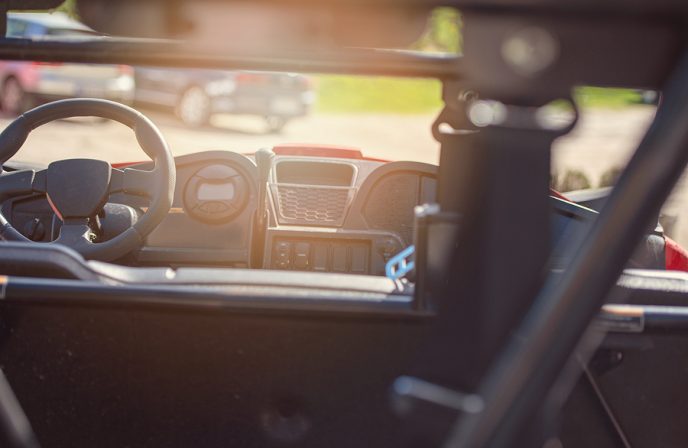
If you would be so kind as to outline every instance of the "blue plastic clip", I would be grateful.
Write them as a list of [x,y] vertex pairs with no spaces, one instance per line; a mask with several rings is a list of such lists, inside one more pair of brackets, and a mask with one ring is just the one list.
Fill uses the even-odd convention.
[[415,266],[415,262],[409,258],[415,253],[415,246],[411,245],[388,260],[385,267],[386,276],[392,280],[397,280],[405,276],[409,272],[413,270]]

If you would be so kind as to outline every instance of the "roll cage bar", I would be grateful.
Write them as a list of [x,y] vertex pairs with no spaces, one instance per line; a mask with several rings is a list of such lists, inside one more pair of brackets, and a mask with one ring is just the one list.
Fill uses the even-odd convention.
[[[396,397],[408,405],[412,423],[432,444],[450,447],[518,446],[541,437],[550,410],[556,410],[603,334],[589,325],[607,298],[628,259],[688,163],[688,55],[685,51],[686,6],[678,1],[597,2],[518,2],[455,0],[447,3],[463,10],[465,53],[464,58],[428,56],[399,52],[353,50],[334,55],[238,57],[189,52],[185,44],[149,41],[104,40],[74,43],[1,40],[0,59],[87,62],[147,63],[156,65],[349,73],[353,74],[433,77],[444,81],[445,108],[434,130],[441,144],[439,213],[426,224],[443,223],[453,229],[440,239],[428,238],[417,246],[421,259],[416,295],[438,312],[434,330],[412,376],[401,378],[395,386]],[[571,88],[580,83],[611,86],[635,86],[663,90],[665,100],[594,226],[575,252],[576,256],[562,275],[547,272],[550,249],[547,236],[549,206],[547,202],[551,142],[571,129],[549,130],[537,121],[537,108],[553,100],[570,100]],[[0,380],[0,417],[10,446],[38,446],[10,389]],[[506,119],[491,121],[477,132],[467,117],[471,104],[460,92],[475,89],[482,97],[507,105]],[[453,252],[445,261],[433,259],[433,254],[448,243],[446,238],[454,239]],[[439,417],[455,421],[448,432],[437,434],[431,421]],[[521,45],[532,50],[530,59],[508,54],[508,45]],[[442,131],[439,123],[450,124],[451,132]],[[584,50],[594,38],[596,51]]]

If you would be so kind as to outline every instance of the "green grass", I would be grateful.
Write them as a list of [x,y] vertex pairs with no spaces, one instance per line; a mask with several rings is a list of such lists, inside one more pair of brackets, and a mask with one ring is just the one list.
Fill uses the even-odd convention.
[[[441,84],[438,80],[382,77],[361,77],[341,75],[322,75],[315,78],[315,83],[317,92],[316,111],[330,113],[388,113],[417,114],[437,112],[442,108],[441,93]],[[639,92],[629,89],[582,87],[577,89],[574,96],[580,107],[591,108],[621,108],[640,103],[642,99]]]
[[621,108],[633,104],[638,104],[642,102],[641,94],[637,91],[629,89],[589,87],[582,87],[575,90],[575,98],[580,107],[603,108]]
[[316,108],[317,112],[358,113],[364,112],[383,113],[401,113],[408,114],[434,112],[439,111],[442,105],[441,96],[441,83],[435,80],[425,79],[409,79],[385,77],[359,77],[339,75],[323,75],[317,77],[315,81],[317,93]]

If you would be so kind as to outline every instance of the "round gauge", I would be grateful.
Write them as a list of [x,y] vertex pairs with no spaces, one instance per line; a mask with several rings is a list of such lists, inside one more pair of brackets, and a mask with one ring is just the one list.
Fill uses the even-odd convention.
[[248,188],[244,177],[235,169],[229,165],[214,164],[199,169],[187,182],[184,193],[185,208],[188,214],[201,221],[215,224],[229,221],[239,214],[245,207],[248,195]]

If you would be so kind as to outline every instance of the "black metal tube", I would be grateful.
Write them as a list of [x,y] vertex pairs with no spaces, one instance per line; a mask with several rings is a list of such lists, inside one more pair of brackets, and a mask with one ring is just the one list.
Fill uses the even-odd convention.
[[[181,309],[216,312],[223,310],[230,312],[263,313],[304,313],[317,315],[334,314],[340,317],[345,315],[385,319],[390,318],[413,318],[424,319],[434,315],[430,312],[417,311],[413,308],[412,297],[407,295],[392,295],[376,294],[377,300],[355,300],[350,294],[334,291],[328,295],[326,291],[306,290],[308,294],[295,295],[289,300],[284,300],[289,293],[289,287],[274,287],[252,288],[245,285],[209,285],[201,286],[192,284],[146,285],[111,285],[73,280],[9,277],[1,301],[6,304],[95,307]],[[363,296],[366,292],[360,291],[356,295]]]
[[558,378],[568,359],[599,309],[633,251],[682,173],[688,160],[688,54],[684,54],[665,89],[665,100],[656,118],[621,177],[604,210],[566,272],[557,280],[550,278],[536,298],[529,312],[508,344],[493,364],[481,385],[480,394],[486,401],[484,413],[460,417],[445,443],[446,447],[462,447],[505,446],[514,442],[514,437],[541,405]]
[[643,307],[644,330],[654,330],[682,332],[688,331],[688,308],[684,307],[670,307],[651,306],[647,307]]
[[368,49],[343,49],[339,51],[279,54],[231,54],[227,55],[191,44],[175,41],[139,39],[113,38],[79,42],[59,41],[35,41],[20,39],[0,39],[0,60],[90,63],[104,63],[174,67],[239,69],[277,71],[292,71],[314,73],[344,73],[360,75],[384,75],[406,77],[426,77],[455,80],[464,78],[460,57],[451,55],[445,56],[410,52]]
[[604,305],[600,322],[607,331],[628,332],[662,331],[665,332],[683,332],[688,331],[688,307],[684,306],[629,305],[614,306]]
[[3,447],[14,448],[38,448],[39,444],[34,434],[28,419],[23,411],[6,378],[1,369],[0,372],[0,441]]

